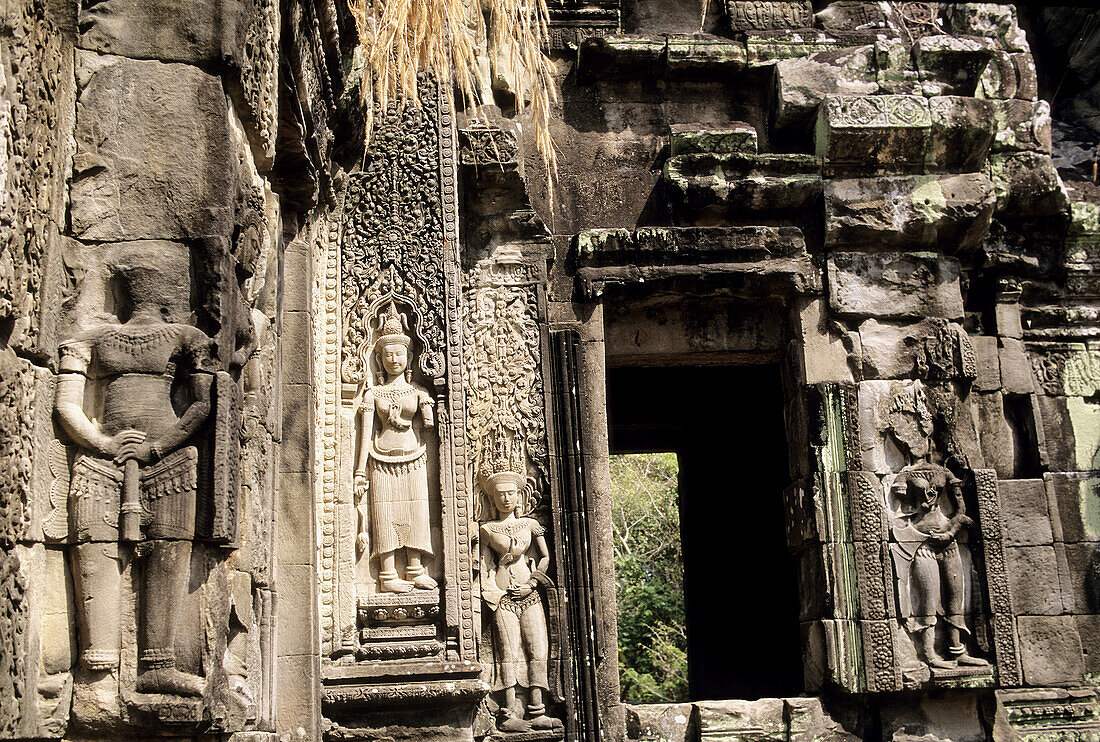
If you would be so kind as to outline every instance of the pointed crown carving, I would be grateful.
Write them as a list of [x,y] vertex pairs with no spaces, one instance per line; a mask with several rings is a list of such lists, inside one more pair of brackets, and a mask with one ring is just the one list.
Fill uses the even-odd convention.
[[376,350],[380,350],[387,345],[396,344],[403,344],[407,349],[411,344],[411,337],[405,332],[407,328],[407,320],[406,316],[398,312],[395,303],[391,300],[387,308],[379,316],[379,335],[375,345]]

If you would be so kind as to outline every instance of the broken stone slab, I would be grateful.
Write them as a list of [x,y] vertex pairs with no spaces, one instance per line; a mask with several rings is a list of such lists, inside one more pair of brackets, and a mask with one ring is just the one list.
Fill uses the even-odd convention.
[[144,239],[181,239],[232,234],[233,226],[234,161],[229,139],[228,110],[221,80],[190,65],[126,59],[83,52],[79,54],[77,123],[70,212],[74,235],[84,240],[118,241]]
[[979,99],[955,96],[932,97],[928,102],[931,121],[930,146],[926,154],[926,165],[928,170],[934,172],[973,172],[981,170],[984,166],[994,138],[995,107],[992,102]]
[[830,306],[833,312],[844,316],[891,318],[915,318],[940,317],[957,320],[963,315],[959,264],[957,260],[932,253],[910,253],[888,252],[873,253],[837,252],[828,257],[828,275]]
[[676,704],[624,704],[626,713],[626,729],[627,739],[643,742],[687,742],[691,728],[692,703],[678,703]]
[[1050,156],[1034,152],[1019,152],[990,155],[988,170],[996,197],[996,210],[998,214],[1014,218],[1051,216],[1068,211],[1069,205],[1068,195]]
[[697,76],[726,78],[745,67],[746,61],[745,45],[741,42],[707,34],[621,34],[588,38],[580,46],[576,67],[578,78],[583,84],[597,80],[614,80],[629,76],[663,79],[679,79]]
[[923,168],[932,122],[928,101],[922,96],[846,96],[828,95],[820,105],[815,133],[815,149],[817,154],[824,157],[826,174],[858,174],[881,171],[892,172],[915,172]]
[[815,208],[820,202],[822,192],[821,157],[801,154],[770,154],[754,155],[731,153],[727,154],[690,154],[671,157],[666,161],[663,173],[667,187],[667,193],[675,222],[685,224],[726,219],[748,212],[788,211]]
[[872,44],[878,35],[873,32],[844,32],[828,33],[814,29],[798,29],[792,30],[755,31],[744,33],[747,56],[747,65],[751,67],[770,66],[781,60],[807,56],[821,52],[835,51]]
[[995,205],[992,181],[983,172],[948,176],[924,175],[826,180],[825,184],[826,244],[830,246],[865,245],[909,247],[933,246],[939,249],[974,247],[981,243],[988,229]]
[[760,260],[769,257],[789,257],[805,254],[805,244],[801,231],[792,227],[717,227],[711,228],[646,227],[635,230],[617,229],[589,230],[578,234],[573,245],[578,263],[583,266],[680,264],[741,260]]
[[821,102],[829,95],[850,95],[869,96],[880,92],[876,76],[873,45],[822,52],[779,61],[775,65],[775,85],[774,126],[778,130],[811,126]]
[[1016,9],[1012,4],[988,3],[953,3],[945,6],[945,17],[949,27],[954,34],[965,36],[977,36],[991,38],[1001,47],[1016,52],[1030,52],[1024,31],[1017,24]]
[[897,28],[883,4],[865,2],[857,0],[836,0],[814,15],[815,25],[828,31],[882,30],[897,33]]
[[733,32],[759,30],[786,29],[799,29],[810,28],[813,24],[813,16],[812,3],[807,0],[787,0],[776,2],[768,2],[733,0],[726,0],[725,7],[730,26]]
[[692,703],[701,741],[706,742],[739,742],[750,735],[755,742],[788,742],[788,731],[784,716],[785,702],[778,698],[766,698],[755,701],[732,700]]
[[949,95],[973,97],[983,73],[998,47],[992,40],[980,37],[965,37],[945,35],[932,35],[919,38],[913,46],[913,54],[924,94],[929,97]]
[[1017,622],[1021,662],[1026,684],[1037,686],[1070,686],[1082,684],[1084,669],[1080,637],[1073,616],[1019,616]]
[[1001,379],[997,338],[992,336],[970,336],[974,348],[976,361],[976,377],[973,384],[973,388],[978,391],[996,391],[1000,389]]
[[237,0],[199,0],[182,5],[172,0],[103,0],[96,3],[85,3],[80,13],[80,34],[78,45],[84,49],[136,59],[146,59],[202,65],[217,63],[232,56],[237,47],[238,25],[242,10]]
[[743,122],[736,122],[729,127],[703,127],[693,124],[673,124],[670,128],[670,156],[676,156],[686,154],[720,154],[741,153],[753,155],[757,154],[758,137],[755,127]]
[[992,145],[992,152],[1034,152],[1050,155],[1052,150],[1052,123],[1049,103],[1042,101],[1036,102],[1012,99],[998,102],[990,102],[994,107],[995,136]]

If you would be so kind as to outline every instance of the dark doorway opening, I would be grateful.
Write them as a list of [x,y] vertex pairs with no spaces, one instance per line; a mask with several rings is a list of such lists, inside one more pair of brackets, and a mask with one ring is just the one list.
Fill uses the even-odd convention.
[[626,368],[609,369],[607,380],[610,450],[612,454],[675,451],[679,458],[681,539],[684,565],[689,693],[692,700],[797,696],[804,690],[799,627],[799,600],[796,563],[787,548],[782,493],[789,480],[782,389],[778,366]]

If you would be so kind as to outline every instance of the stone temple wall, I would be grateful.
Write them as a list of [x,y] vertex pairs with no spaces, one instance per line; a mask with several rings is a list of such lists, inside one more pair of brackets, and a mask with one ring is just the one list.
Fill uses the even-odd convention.
[[[0,25],[0,739],[377,740],[926,740],[1093,739],[1100,733],[1098,559],[1100,551],[1100,347],[1096,347],[1100,202],[1095,182],[1095,17],[1079,10],[917,2],[711,2],[702,21],[696,0],[550,1],[552,50],[561,96],[551,123],[559,160],[551,199],[528,119],[513,116],[506,52],[481,39],[487,105],[457,112],[431,76],[420,81],[422,107],[376,111],[374,137],[364,146],[355,25],[344,0],[10,0]],[[606,398],[609,368],[698,365],[773,367],[781,378],[789,471],[782,473],[787,546],[797,560],[804,697],[640,707],[619,702]],[[715,591],[719,610],[771,610],[768,595],[738,596],[735,587]],[[675,397],[705,414],[711,389]]]

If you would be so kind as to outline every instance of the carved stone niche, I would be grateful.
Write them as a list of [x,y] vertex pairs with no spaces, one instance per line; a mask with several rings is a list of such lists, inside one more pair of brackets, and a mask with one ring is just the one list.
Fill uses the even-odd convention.
[[[41,707],[57,705],[39,727],[39,734],[63,735],[70,726],[99,734],[172,735],[243,730],[256,723],[262,686],[258,664],[269,649],[261,640],[258,589],[249,570],[237,566],[233,553],[238,543],[241,400],[238,384],[205,331],[191,324],[191,276],[200,275],[205,251],[182,243],[148,240],[85,248],[85,274],[60,345],[54,409],[55,439],[48,445],[48,471],[32,504],[30,540],[39,542],[29,592],[39,626],[42,656],[37,681]],[[68,669],[51,660],[66,641],[75,647]],[[237,330],[228,324],[221,329],[232,339]],[[62,616],[70,636],[59,635]],[[71,583],[62,577],[67,562]]]
[[315,272],[322,284],[314,317],[315,374],[319,405],[314,436],[319,456],[315,485],[325,714],[338,723],[361,723],[371,707],[397,708],[427,703],[440,710],[453,705],[471,712],[485,692],[477,660],[473,587],[471,485],[467,472],[464,383],[458,283],[456,171],[452,114],[433,83],[421,83],[421,108],[395,107],[376,116],[374,143],[365,156],[363,168],[346,176],[327,229],[320,235]]

